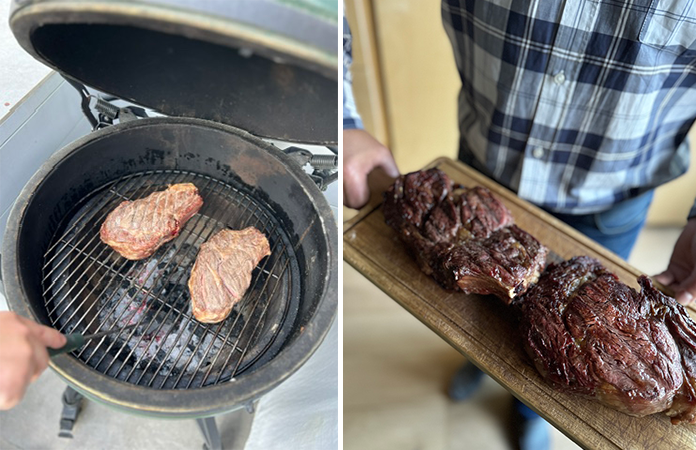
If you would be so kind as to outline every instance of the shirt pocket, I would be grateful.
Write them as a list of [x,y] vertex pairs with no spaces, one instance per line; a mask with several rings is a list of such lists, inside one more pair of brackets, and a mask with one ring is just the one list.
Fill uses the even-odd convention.
[[639,41],[643,44],[675,54],[681,54],[688,50],[696,50],[696,0],[652,0],[642,25],[639,36]]

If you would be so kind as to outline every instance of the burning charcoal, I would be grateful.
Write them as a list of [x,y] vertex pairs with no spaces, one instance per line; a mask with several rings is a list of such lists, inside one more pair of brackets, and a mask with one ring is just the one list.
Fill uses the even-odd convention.
[[[181,299],[187,291],[184,285],[180,284],[168,283],[167,288],[163,289],[162,293],[163,295],[167,294],[167,298],[175,299]],[[189,303],[186,299],[187,305]]]

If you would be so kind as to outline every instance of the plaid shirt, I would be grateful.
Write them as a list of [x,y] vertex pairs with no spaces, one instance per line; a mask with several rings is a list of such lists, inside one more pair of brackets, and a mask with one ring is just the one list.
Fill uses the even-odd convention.
[[[696,118],[696,0],[586,1],[546,2],[513,1],[469,1],[443,0],[442,5],[443,22],[452,45],[462,84],[459,98],[460,158],[480,168],[494,179],[517,192],[520,197],[555,212],[577,214],[600,212],[623,200],[635,197],[685,173],[689,164],[688,130]],[[696,215],[696,205],[690,215]]]
[[344,15],[343,20],[343,109],[343,128],[348,129],[363,128],[363,124],[357,111],[352,90],[352,77],[349,69],[352,63],[352,38],[347,20]]

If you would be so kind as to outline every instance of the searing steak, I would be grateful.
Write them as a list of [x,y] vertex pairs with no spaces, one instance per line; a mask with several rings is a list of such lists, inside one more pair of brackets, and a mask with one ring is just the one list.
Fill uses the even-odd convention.
[[263,258],[271,254],[269,243],[265,236],[258,230],[251,226],[240,231],[225,229],[219,232],[202,245],[191,273],[188,284],[191,296],[193,314],[198,321],[206,323],[216,323],[225,319],[230,313],[234,305],[240,301],[250,284],[252,276],[252,271]]
[[621,282],[597,260],[583,256],[558,264],[550,265],[534,286],[516,303],[522,311],[521,326],[526,350],[543,377],[562,390],[593,397],[607,406],[634,416],[663,412],[672,418],[673,423],[696,422],[696,326],[683,307],[654,288],[647,277],[641,276],[638,280],[642,288],[640,293]]
[[393,228],[423,271],[434,278],[443,287],[468,293],[493,294],[509,304],[511,300],[525,292],[530,284],[536,281],[545,263],[547,249],[532,236],[516,226],[509,210],[488,189],[478,186],[469,189],[454,185],[445,173],[436,168],[412,173],[399,177],[386,193],[383,209],[387,224]]
[[101,240],[127,259],[132,260],[139,260],[150,256],[163,244],[173,239],[179,235],[181,229],[190,218],[199,211],[203,203],[196,186],[191,183],[172,184],[167,190],[156,192],[139,200],[123,202],[112,211],[101,226],[100,233]]

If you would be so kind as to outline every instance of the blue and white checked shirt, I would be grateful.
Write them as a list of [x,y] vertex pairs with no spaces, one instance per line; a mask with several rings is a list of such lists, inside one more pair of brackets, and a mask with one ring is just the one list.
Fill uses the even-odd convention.
[[[599,212],[622,200],[634,197],[686,173],[689,162],[687,132],[696,118],[696,0],[584,1],[548,2],[512,0],[482,1],[443,0],[442,19],[452,45],[462,84],[459,98],[460,158],[481,168],[494,179],[517,192],[520,197],[555,212],[577,214]],[[344,128],[358,118],[349,91],[345,91]],[[346,62],[350,62],[350,41],[344,35],[344,87],[351,82],[345,78]],[[696,215],[696,205],[689,215]]]
[[352,63],[352,38],[347,20],[344,14],[343,21],[343,110],[343,128],[348,129],[363,128],[363,124],[357,111],[352,90],[352,75],[349,69]]

